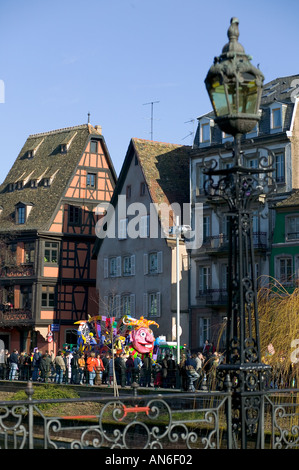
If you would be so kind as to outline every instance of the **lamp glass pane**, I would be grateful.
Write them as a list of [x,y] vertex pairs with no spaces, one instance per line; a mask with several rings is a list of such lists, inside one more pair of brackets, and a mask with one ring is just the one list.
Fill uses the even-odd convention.
[[217,116],[220,116],[228,114],[228,107],[226,98],[225,89],[223,84],[221,84],[219,80],[215,79],[211,84],[209,90],[210,98],[212,102],[215,112]]
[[239,113],[255,114],[256,112],[257,98],[258,93],[257,92],[257,86],[255,82],[256,81],[251,81],[244,84],[244,83],[239,85]]

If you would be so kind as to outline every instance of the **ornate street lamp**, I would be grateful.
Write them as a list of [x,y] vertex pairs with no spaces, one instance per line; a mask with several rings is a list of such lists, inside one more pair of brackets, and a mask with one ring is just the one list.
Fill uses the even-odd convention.
[[260,119],[259,108],[264,77],[260,70],[253,66],[250,61],[250,56],[246,55],[242,45],[238,42],[239,32],[238,26],[239,22],[237,18],[232,18],[228,33],[229,42],[223,47],[222,54],[214,59],[214,63],[210,69],[205,80],[206,87],[216,116],[215,120],[218,125],[224,132],[235,136],[239,134],[247,133],[252,130]]
[[205,172],[207,176],[205,183],[205,192],[211,202],[218,205],[221,199],[226,203],[229,226],[229,268],[227,319],[227,338],[225,364],[218,366],[217,372],[219,387],[225,380],[232,386],[233,408],[233,418],[232,425],[228,432],[228,446],[232,447],[240,435],[242,448],[246,448],[249,436],[256,439],[256,447],[263,447],[263,439],[261,431],[261,422],[263,415],[264,395],[269,367],[261,362],[255,266],[252,225],[253,210],[265,203],[266,195],[274,189],[272,174],[273,154],[268,150],[268,157],[261,156],[257,148],[256,153],[258,163],[257,168],[248,168],[244,162],[244,157],[241,148],[241,136],[252,130],[260,119],[259,109],[264,77],[260,71],[252,65],[242,46],[238,43],[239,31],[237,18],[232,18],[228,31],[229,43],[225,45],[219,58],[215,58],[214,62],[207,75],[205,82],[216,117],[215,121],[222,131],[234,136],[233,157],[233,167],[221,169],[215,159],[211,160],[205,159]]

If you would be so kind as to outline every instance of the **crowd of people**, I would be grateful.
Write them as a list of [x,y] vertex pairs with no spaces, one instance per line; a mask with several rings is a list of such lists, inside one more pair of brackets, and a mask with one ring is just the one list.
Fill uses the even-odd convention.
[[[178,365],[172,354],[160,355],[157,360],[153,361],[150,355],[118,353],[113,356],[111,352],[97,353],[92,351],[83,353],[77,350],[59,350],[55,356],[52,352],[42,352],[36,347],[30,354],[25,352],[19,353],[15,348],[11,353],[7,350],[0,351],[0,380],[14,380],[48,382],[60,384],[69,384],[104,385],[111,386],[116,384],[121,387],[129,387],[134,382],[143,387],[168,388],[179,388],[185,391],[206,390],[213,390],[216,386],[216,367],[225,360],[222,355],[217,352],[213,344],[207,340],[202,348],[197,353],[184,352]],[[297,387],[298,366],[296,363],[286,375],[284,372],[282,359],[273,368],[269,386],[271,388]]]
[[105,385],[110,386],[116,384],[122,387],[131,386],[133,382],[144,387],[167,388],[178,388],[177,378],[180,377],[180,386],[184,391],[199,389],[203,379],[210,374],[214,364],[219,358],[212,344],[206,344],[202,351],[195,354],[183,354],[181,362],[177,364],[172,354],[166,354],[154,362],[149,354],[130,354],[120,353],[113,355],[109,352],[99,354],[93,351],[83,353],[76,350],[59,350],[55,356],[52,352],[41,352],[37,347],[29,354],[25,352],[20,353],[15,349],[10,353],[6,350],[0,354],[0,380],[15,380],[47,382],[70,384]]

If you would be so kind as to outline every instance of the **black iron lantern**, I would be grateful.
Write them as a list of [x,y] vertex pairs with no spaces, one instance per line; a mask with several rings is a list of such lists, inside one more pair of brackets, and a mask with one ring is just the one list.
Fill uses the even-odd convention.
[[221,129],[223,131],[234,136],[238,134],[244,134],[251,131],[260,119],[259,107],[260,103],[264,77],[260,70],[252,65],[250,61],[251,59],[245,52],[243,46],[238,42],[239,32],[239,22],[237,18],[232,18],[228,33],[229,42],[223,47],[222,54],[214,59],[214,63],[211,67],[205,80],[206,87],[216,116],[215,120]]

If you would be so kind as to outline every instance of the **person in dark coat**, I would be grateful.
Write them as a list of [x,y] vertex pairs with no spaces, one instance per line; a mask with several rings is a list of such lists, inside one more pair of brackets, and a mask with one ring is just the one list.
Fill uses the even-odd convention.
[[132,383],[132,375],[134,367],[134,361],[132,356],[131,355],[127,358],[126,363],[126,382],[127,386],[130,386]]
[[43,382],[47,382],[49,377],[51,366],[51,358],[47,352],[43,354],[40,361],[41,380]]
[[118,385],[121,385],[121,387],[125,387],[126,381],[126,365],[122,354],[118,354],[115,360],[115,370],[117,382]]
[[143,361],[143,365],[144,381],[144,385],[147,387],[151,387],[152,366],[152,362],[149,353],[146,353],[144,356]]

